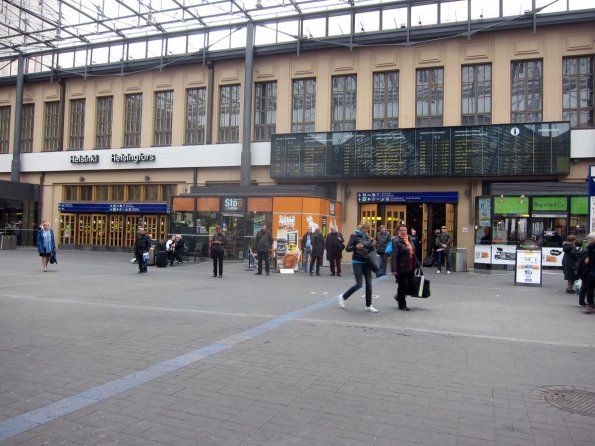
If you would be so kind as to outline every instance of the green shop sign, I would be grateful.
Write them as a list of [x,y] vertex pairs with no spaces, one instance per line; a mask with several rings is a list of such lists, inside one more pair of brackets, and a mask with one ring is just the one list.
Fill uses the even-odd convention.
[[571,196],[570,199],[570,203],[571,215],[588,215],[588,196]]
[[533,197],[532,211],[561,212],[566,212],[568,209],[567,196],[558,196],[556,197]]
[[505,197],[494,197],[494,214],[498,215],[515,214],[513,215],[522,214],[528,214],[529,208],[529,202],[528,198],[519,196],[509,196]]

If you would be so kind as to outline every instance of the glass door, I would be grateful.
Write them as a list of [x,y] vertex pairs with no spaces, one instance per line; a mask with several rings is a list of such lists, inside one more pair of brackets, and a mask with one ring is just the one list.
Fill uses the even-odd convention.
[[245,234],[244,225],[244,214],[228,214],[224,213],[222,216],[222,222],[221,224],[222,230],[225,236],[225,255],[227,259],[243,259],[247,247],[244,246],[244,238]]
[[561,247],[563,241],[567,235],[567,219],[566,215],[547,215],[533,214],[531,221],[532,236],[541,243],[543,247]]

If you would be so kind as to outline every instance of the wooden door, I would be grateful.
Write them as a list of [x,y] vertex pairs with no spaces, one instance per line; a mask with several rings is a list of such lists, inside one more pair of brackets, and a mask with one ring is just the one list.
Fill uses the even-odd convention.
[[151,239],[159,241],[160,240],[159,236],[159,232],[160,226],[158,223],[158,215],[144,215],[142,219],[143,219],[143,225],[147,234],[151,237]]
[[139,215],[126,215],[125,218],[124,239],[125,243],[125,247],[132,247],[135,241],[137,232],[137,227],[139,223]]
[[93,221],[92,226],[92,246],[106,246],[107,240],[107,231],[108,227],[107,222],[108,216],[105,214],[93,214],[92,217]]
[[92,237],[92,214],[78,214],[78,224],[76,242],[77,245],[91,245]]
[[406,205],[387,205],[385,209],[386,215],[386,227],[391,237],[397,235],[397,229],[400,224],[405,223],[406,217],[406,212],[407,208]]
[[372,239],[376,237],[377,221],[377,210],[378,208],[376,204],[367,204],[361,206],[361,219],[369,220],[370,224],[370,230],[369,234]]
[[158,216],[158,218],[159,223],[158,224],[158,228],[157,233],[158,241],[163,241],[168,239],[167,235],[168,231],[168,219],[167,215],[162,215]]
[[74,245],[76,242],[76,226],[77,228],[76,220],[77,216],[73,213],[62,213],[60,217],[60,245]]
[[124,247],[124,228],[125,228],[123,215],[109,215],[109,228],[107,245],[111,247]]

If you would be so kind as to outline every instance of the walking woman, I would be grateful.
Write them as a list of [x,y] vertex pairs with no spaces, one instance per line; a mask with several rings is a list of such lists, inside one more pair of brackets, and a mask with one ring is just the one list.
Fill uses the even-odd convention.
[[43,271],[47,273],[48,263],[52,254],[55,258],[56,251],[56,247],[54,233],[50,226],[48,222],[44,220],[38,232],[36,240],[36,245],[40,256],[42,261]]
[[391,270],[396,279],[398,286],[397,294],[395,298],[398,304],[398,308],[403,311],[409,311],[406,302],[406,297],[410,284],[414,279],[414,273],[415,267],[420,265],[415,253],[415,248],[410,241],[407,231],[406,225],[399,225],[397,232],[397,236],[393,240],[391,263]]
[[211,256],[213,260],[213,277],[217,277],[222,278],[223,268],[224,248],[225,238],[221,228],[218,224],[215,228],[215,232],[211,239]]
[[355,231],[351,236],[346,247],[346,252],[352,252],[352,267],[356,282],[352,287],[338,297],[339,305],[341,308],[345,308],[346,300],[356,291],[362,287],[362,279],[365,280],[365,302],[367,311],[374,313],[379,311],[372,306],[372,280],[371,276],[372,270],[365,256],[369,253],[374,250],[375,242],[369,239],[370,222],[366,220],[362,220]]

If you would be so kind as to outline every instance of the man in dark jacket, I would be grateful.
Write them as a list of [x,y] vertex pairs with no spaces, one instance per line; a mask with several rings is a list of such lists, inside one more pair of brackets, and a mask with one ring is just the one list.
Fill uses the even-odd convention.
[[260,231],[256,234],[255,243],[255,251],[257,252],[258,262],[258,269],[255,275],[262,275],[262,271],[263,261],[265,264],[265,271],[267,276],[270,275],[270,269],[269,258],[272,252],[273,244],[273,240],[272,235],[270,231],[268,231],[268,227],[266,223],[262,223]]
[[446,226],[441,226],[441,232],[437,236],[435,242],[435,246],[437,254],[437,260],[438,266],[437,273],[441,273],[441,269],[443,262],[443,258],[446,257],[447,274],[451,274],[451,262],[449,252],[452,245],[452,240]]
[[149,235],[145,233],[145,229],[141,226],[138,230],[137,236],[134,245],[134,251],[137,262],[139,266],[139,273],[147,273],[147,261],[144,257],[144,253],[149,251],[151,244],[151,239]]
[[564,278],[567,282],[566,292],[570,294],[575,294],[574,284],[578,278],[576,271],[580,256],[581,250],[577,243],[576,236],[570,234],[562,245],[562,249],[564,253],[562,260],[562,267]]
[[391,236],[389,232],[387,232],[385,225],[378,225],[378,231],[375,238],[376,242],[376,250],[377,254],[381,257],[382,260],[381,269],[375,273],[378,277],[386,274],[386,256],[385,252],[388,244],[391,240]]
[[310,276],[312,276],[314,272],[314,264],[316,264],[316,276],[320,276],[320,267],[322,263],[323,256],[325,247],[325,242],[320,227],[317,227],[312,235],[311,242],[312,240],[312,245],[311,258],[309,270]]
[[333,224],[330,228],[330,232],[327,236],[325,246],[326,247],[327,259],[330,263],[331,276],[341,276],[341,266],[342,252],[345,247],[343,235],[337,231],[337,227]]

